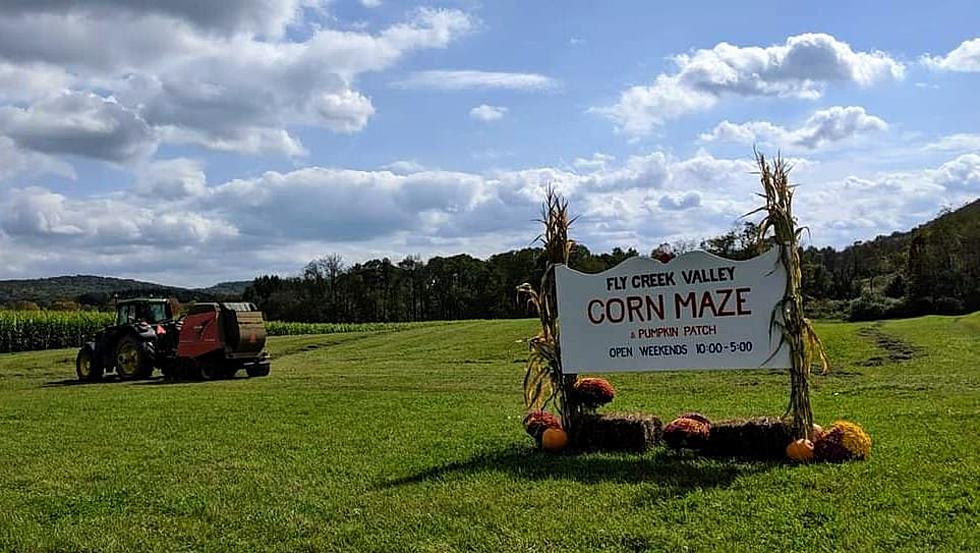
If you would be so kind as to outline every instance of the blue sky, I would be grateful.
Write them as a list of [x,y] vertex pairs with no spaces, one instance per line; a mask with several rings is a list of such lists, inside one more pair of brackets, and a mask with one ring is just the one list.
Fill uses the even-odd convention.
[[43,0],[0,5],[0,279],[82,273],[125,276],[186,285],[298,271],[311,257],[338,252],[350,263],[378,256],[488,254],[529,244],[543,188],[553,185],[567,195],[580,218],[574,236],[594,250],[633,246],[646,252],[664,241],[695,240],[725,231],[755,203],[751,161],[752,144],[794,159],[799,218],[812,229],[812,244],[838,246],[907,228],[980,196],[980,30],[980,12],[973,2],[889,3],[887,11],[874,4],[757,2],[717,3],[450,1],[413,4],[388,0],[247,0],[217,4],[189,1],[153,2]]

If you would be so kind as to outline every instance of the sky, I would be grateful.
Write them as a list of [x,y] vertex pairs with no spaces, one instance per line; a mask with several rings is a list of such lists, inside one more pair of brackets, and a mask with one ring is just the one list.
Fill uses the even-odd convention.
[[664,241],[692,241],[726,232],[759,203],[752,148],[792,159],[796,216],[810,231],[807,244],[840,247],[915,226],[980,196],[980,10],[973,1],[867,3],[544,1],[245,0],[224,2],[131,0],[10,0],[0,3],[0,279],[91,273],[197,287],[264,274],[295,274],[312,258],[337,252],[350,264],[373,258],[469,254],[481,257],[531,244],[544,191],[550,185],[566,196],[577,219],[571,236],[594,251],[632,247],[647,253]]

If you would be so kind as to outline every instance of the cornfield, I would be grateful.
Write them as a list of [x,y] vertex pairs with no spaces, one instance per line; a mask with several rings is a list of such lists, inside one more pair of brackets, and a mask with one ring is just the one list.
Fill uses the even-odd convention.
[[[114,323],[116,316],[112,313],[89,311],[24,311],[0,310],[0,353],[78,347],[87,339],[106,326]],[[276,336],[382,331],[390,331],[441,324],[437,322],[397,323],[309,323],[270,321],[266,323],[267,335]]]
[[374,323],[313,323],[270,321],[266,323],[267,336],[280,336],[314,334],[328,334],[358,332],[385,331],[401,330],[434,325],[444,323],[429,321],[422,322]]
[[78,347],[87,338],[114,321],[114,314],[92,311],[65,312],[61,311],[12,311],[0,310],[0,353],[47,349]]

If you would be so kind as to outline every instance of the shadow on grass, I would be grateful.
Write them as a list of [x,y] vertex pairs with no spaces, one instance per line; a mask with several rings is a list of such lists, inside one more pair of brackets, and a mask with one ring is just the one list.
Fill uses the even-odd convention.
[[655,483],[660,489],[647,500],[685,495],[694,490],[729,487],[737,478],[767,471],[781,465],[781,462],[719,459],[690,456],[662,449],[645,455],[629,454],[583,454],[553,455],[526,447],[514,446],[498,452],[477,455],[467,460],[446,463],[411,475],[381,483],[379,488],[391,488],[418,483],[441,480],[454,475],[465,475],[489,472],[504,472],[515,478],[533,480],[568,480],[584,483]]
[[[76,379],[66,379],[46,382],[40,386],[43,388],[50,388],[80,386],[95,386],[109,384],[125,384],[141,386],[169,385],[186,384],[200,384],[210,382],[206,380],[176,379],[170,379],[160,376],[137,380],[126,380],[113,376],[109,376],[96,381],[84,381]],[[221,380],[247,380],[246,376]]]
[[59,380],[46,382],[41,385],[42,388],[67,387],[78,386],[94,386],[106,384],[120,384],[131,383],[132,381],[121,380],[113,376],[109,376],[95,381],[80,380],[76,378]]

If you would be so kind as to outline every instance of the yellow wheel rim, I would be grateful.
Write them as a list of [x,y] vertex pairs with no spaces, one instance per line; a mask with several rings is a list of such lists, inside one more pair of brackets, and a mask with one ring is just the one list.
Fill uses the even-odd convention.
[[117,365],[117,370],[120,375],[129,376],[136,375],[138,368],[138,351],[136,345],[131,343],[126,343],[118,350],[116,359]]
[[91,369],[92,361],[89,355],[86,354],[81,356],[79,363],[79,371],[82,377],[87,377],[91,375]]

